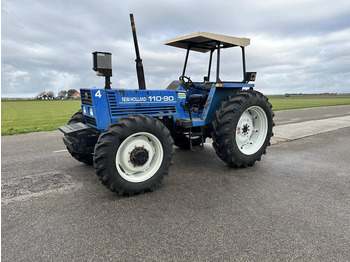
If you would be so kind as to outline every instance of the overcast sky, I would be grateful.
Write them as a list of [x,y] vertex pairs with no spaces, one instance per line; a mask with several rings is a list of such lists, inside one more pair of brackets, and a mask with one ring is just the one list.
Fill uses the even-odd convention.
[[[249,38],[252,42],[246,49],[247,71],[257,71],[256,89],[266,94],[303,93],[350,93],[350,2],[342,0],[273,0],[269,1],[249,0],[240,1],[226,0],[207,1],[203,0],[147,0],[113,1],[101,0],[97,1],[87,0],[2,0],[1,15],[1,75],[1,89],[2,97],[33,97],[42,91],[54,91],[56,95],[61,90],[97,87],[104,87],[104,78],[96,76],[92,68],[92,51],[107,51],[112,53],[113,67],[112,88],[133,89],[138,88],[135,67],[135,56],[129,18],[130,13],[134,14],[141,55],[144,66],[147,89],[165,89],[169,83],[181,76],[185,50],[164,46],[164,42],[169,39],[202,31]],[[225,50],[222,61],[223,75],[222,80],[241,80],[240,56],[235,53],[237,50]],[[209,57],[196,54],[190,58],[189,77],[203,79]],[[236,79],[228,79],[233,75]]]

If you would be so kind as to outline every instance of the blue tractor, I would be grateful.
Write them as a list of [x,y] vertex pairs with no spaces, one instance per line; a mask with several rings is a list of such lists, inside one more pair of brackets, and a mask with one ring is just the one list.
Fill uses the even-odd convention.
[[[139,89],[133,90],[111,89],[110,80],[112,73],[111,53],[101,52],[93,52],[93,69],[101,76],[105,76],[105,88],[81,89],[81,110],[72,116],[67,125],[59,128],[64,133],[63,140],[70,154],[77,160],[86,164],[93,164],[97,174],[104,185],[111,190],[121,195],[131,195],[153,190],[169,172],[169,166],[173,163],[174,145],[182,149],[195,150],[202,149],[206,139],[211,137],[213,146],[219,158],[232,167],[248,167],[260,160],[270,142],[274,125],[272,107],[264,95],[253,89],[256,72],[246,72],[245,59],[245,48],[251,41],[246,38],[240,38],[204,32],[200,32],[169,40],[164,44],[187,50],[183,70],[179,80],[174,81],[164,90],[146,90],[143,68],[137,41],[134,20],[131,13],[130,17],[136,53],[136,67]],[[220,53],[226,48],[241,48],[243,80],[235,81],[224,81],[220,79]],[[196,82],[186,75],[186,71],[190,52],[209,53],[209,66],[203,81]],[[216,55],[215,77],[211,77],[213,54]]]

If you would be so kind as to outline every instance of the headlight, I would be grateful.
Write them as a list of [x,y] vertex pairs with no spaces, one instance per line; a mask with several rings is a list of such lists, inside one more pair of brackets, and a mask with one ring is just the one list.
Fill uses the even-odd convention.
[[83,107],[83,113],[86,114],[86,109],[87,108]]
[[94,115],[93,112],[93,108],[89,108],[89,113],[92,117]]

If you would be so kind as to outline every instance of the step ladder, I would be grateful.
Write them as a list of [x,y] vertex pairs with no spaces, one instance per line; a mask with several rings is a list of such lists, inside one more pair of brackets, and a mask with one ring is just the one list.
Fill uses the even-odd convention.
[[[204,148],[204,140],[203,127],[201,127],[200,132],[192,132],[192,128],[190,128],[189,135],[190,149],[193,151],[203,150]],[[192,139],[200,137],[200,139],[201,141],[199,145],[193,145],[192,140]]]

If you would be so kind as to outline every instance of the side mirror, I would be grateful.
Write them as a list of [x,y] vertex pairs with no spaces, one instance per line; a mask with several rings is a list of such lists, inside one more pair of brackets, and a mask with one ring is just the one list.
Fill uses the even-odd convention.
[[245,73],[244,82],[255,81],[257,72],[247,72]]
[[93,57],[93,70],[97,72],[95,73],[99,76],[111,77],[112,75],[112,62],[111,58],[112,54],[107,52],[94,52],[92,53]]

